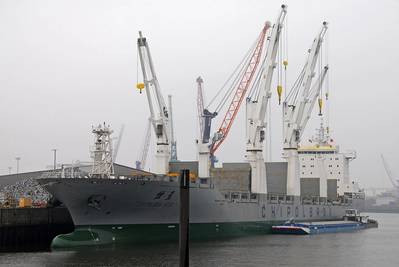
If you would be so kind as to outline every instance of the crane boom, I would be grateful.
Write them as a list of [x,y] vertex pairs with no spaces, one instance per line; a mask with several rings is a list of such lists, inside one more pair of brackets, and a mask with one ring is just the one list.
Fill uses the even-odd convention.
[[247,142],[246,157],[251,167],[251,192],[267,194],[267,182],[266,169],[263,154],[263,144],[265,133],[266,123],[265,119],[268,103],[271,96],[271,86],[273,74],[276,64],[277,53],[279,46],[280,38],[284,20],[287,12],[287,7],[283,5],[276,22],[273,26],[270,37],[268,37],[268,43],[265,56],[260,73],[259,93],[255,99],[247,99],[246,105],[247,109],[246,115],[247,135]]
[[[312,86],[312,88],[309,95],[309,104],[305,107],[304,111],[304,115],[302,120],[299,124],[299,128],[301,129],[305,129],[308,121],[310,118],[317,99],[319,99],[320,93],[320,88],[322,87],[323,83],[328,71],[328,66],[325,66],[323,71],[318,78],[316,84]],[[300,138],[302,137],[303,131],[301,131],[299,135],[299,139]]]
[[171,151],[171,161],[177,161],[177,143],[175,139],[174,132],[173,114],[172,105],[172,95],[168,95],[169,116],[170,133]]
[[199,135],[201,140],[202,140],[204,131],[204,116],[203,118],[204,112],[204,99],[202,83],[203,85],[203,79],[200,77],[199,76],[196,80],[197,84],[197,106],[199,125],[199,129],[200,133]]
[[300,99],[292,101],[294,102],[289,104],[287,98],[283,104],[284,126],[284,148],[294,148],[298,147],[299,141],[301,136],[304,129],[300,127],[303,119],[305,109],[307,105],[309,105],[310,101],[309,97],[311,84],[314,77],[314,72],[320,51],[323,39],[327,29],[327,22],[323,22],[323,26],[321,30],[313,42],[312,47],[309,51],[309,54],[302,73],[300,78],[301,82],[298,94]]
[[[146,38],[142,36],[141,30],[137,43],[142,72],[143,73],[144,85],[150,110],[150,120],[154,130],[156,139],[156,151],[155,158],[156,156],[155,173],[160,174],[167,174],[169,170],[170,151],[169,142],[169,134],[170,132],[168,120],[168,110],[161,92],[158,80],[155,71],[149,47]],[[138,85],[139,90],[142,87]]]
[[270,26],[269,22],[265,24],[262,30],[256,46],[252,54],[248,64],[245,68],[245,71],[244,71],[234,95],[225,115],[221,124],[221,125],[213,138],[210,151],[211,155],[214,155],[215,152],[225,140],[228,134],[236,116],[239,110],[240,106],[249,87],[255,73],[261,57],[266,34]]

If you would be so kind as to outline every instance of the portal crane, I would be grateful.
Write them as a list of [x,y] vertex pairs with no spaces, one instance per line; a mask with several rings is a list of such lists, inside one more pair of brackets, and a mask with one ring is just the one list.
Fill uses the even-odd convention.
[[265,135],[265,129],[267,123],[265,119],[268,103],[271,96],[271,86],[273,74],[276,64],[276,59],[284,20],[288,9],[283,5],[280,13],[275,24],[273,26],[270,37],[268,37],[268,43],[265,58],[263,62],[259,77],[260,81],[257,95],[252,98],[247,98],[246,107],[246,130],[247,134],[246,155],[247,160],[250,164],[251,168],[251,192],[258,193],[267,193],[267,180],[265,163],[263,155],[263,151]]
[[174,136],[174,125],[173,120],[172,101],[172,95],[168,95],[169,116],[170,132],[171,151],[171,161],[177,161],[177,143]]
[[155,169],[155,173],[160,174],[167,174],[169,170],[170,150],[170,141],[168,136],[170,132],[168,119],[169,120],[168,110],[161,92],[155,71],[148,44],[146,38],[142,36],[141,30],[137,42],[142,72],[143,74],[144,84],[140,83],[136,86],[140,91],[145,88],[145,89],[150,111],[150,119],[156,138],[156,151],[155,155],[156,159]]
[[148,118],[148,122],[147,125],[144,139],[142,148],[141,148],[139,157],[138,158],[135,163],[136,167],[136,169],[142,170],[145,169],[147,157],[148,154],[151,137],[151,126],[152,128],[151,118]]
[[[312,111],[316,100],[319,95],[319,92],[312,94],[313,90],[320,91],[325,76],[328,69],[328,66],[324,67],[324,71],[320,75],[317,84],[311,89],[312,80],[315,75],[315,69],[321,49],[322,42],[327,29],[327,22],[324,22],[321,30],[314,40],[311,48],[309,51],[308,57],[303,69],[293,87],[287,96],[283,104],[283,157],[287,159],[288,163],[287,178],[287,195],[300,195],[299,161],[298,156],[298,149],[300,140]],[[322,103],[320,100],[319,102],[320,108]]]

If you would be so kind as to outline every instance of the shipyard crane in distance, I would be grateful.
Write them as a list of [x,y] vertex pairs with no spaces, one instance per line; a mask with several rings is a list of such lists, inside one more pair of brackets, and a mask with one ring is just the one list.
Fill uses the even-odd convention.
[[177,143],[175,139],[174,132],[173,114],[172,107],[172,95],[168,95],[168,100],[169,114],[170,136],[171,152],[171,156],[170,160],[172,161],[176,161],[178,160],[177,155]]
[[151,118],[148,118],[148,122],[147,125],[144,139],[143,144],[138,157],[138,160],[136,160],[135,165],[136,165],[136,169],[143,170],[145,169],[149,148],[151,137],[151,126],[152,128]]
[[115,162],[119,151],[120,144],[122,140],[123,135],[125,126],[123,123],[120,129],[118,138],[115,140],[117,141],[113,154],[113,162]]
[[270,36],[268,36],[268,43],[265,54],[265,57],[260,70],[259,81],[254,83],[260,86],[254,89],[258,92],[252,98],[248,97],[246,103],[246,131],[247,135],[246,152],[246,158],[251,167],[251,192],[267,194],[267,181],[266,168],[263,153],[265,135],[267,106],[268,106],[271,95],[271,86],[273,74],[276,65],[276,60],[283,24],[287,11],[286,6],[283,6],[276,22],[273,26]]
[[141,90],[145,89],[150,111],[150,120],[155,134],[156,142],[156,151],[155,155],[156,161],[154,171],[157,174],[167,174],[169,171],[170,149],[170,142],[169,135],[170,131],[169,126],[169,117],[168,110],[161,92],[155,71],[148,44],[146,38],[142,36],[141,30],[137,41],[138,51],[144,83],[137,83],[137,89]]
[[[300,195],[300,185],[299,166],[298,149],[301,138],[316,101],[318,99],[323,82],[329,66],[325,66],[318,79],[315,85],[311,87],[315,72],[316,64],[320,55],[323,38],[327,30],[327,22],[323,22],[322,28],[314,40],[311,48],[308,54],[307,60],[298,78],[283,103],[283,157],[287,159],[288,164],[287,177],[287,195]],[[319,98],[319,106],[322,107],[322,100]]]
[[388,177],[389,177],[391,182],[395,189],[399,192],[399,179],[397,178],[395,179],[393,174],[390,168],[383,155],[381,155],[381,158],[383,162],[384,168],[386,172]]

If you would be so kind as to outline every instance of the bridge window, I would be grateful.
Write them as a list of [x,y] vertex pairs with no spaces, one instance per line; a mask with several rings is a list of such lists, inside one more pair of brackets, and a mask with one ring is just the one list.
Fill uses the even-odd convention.
[[231,193],[231,198],[234,199],[239,199],[240,198],[240,194],[238,193]]

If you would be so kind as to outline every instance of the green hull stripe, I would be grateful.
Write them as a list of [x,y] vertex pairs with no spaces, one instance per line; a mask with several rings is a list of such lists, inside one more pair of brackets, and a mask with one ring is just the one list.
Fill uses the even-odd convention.
[[[52,242],[52,248],[60,248],[82,246],[103,245],[124,243],[135,244],[165,241],[177,241],[179,236],[179,224],[141,224],[139,225],[106,225],[84,226],[76,226],[74,232],[67,234],[58,235]],[[239,237],[247,235],[268,234],[271,232],[271,226],[279,222],[270,222],[264,221],[262,222],[250,222],[228,223],[212,223],[190,224],[190,240],[209,240],[223,238]]]

